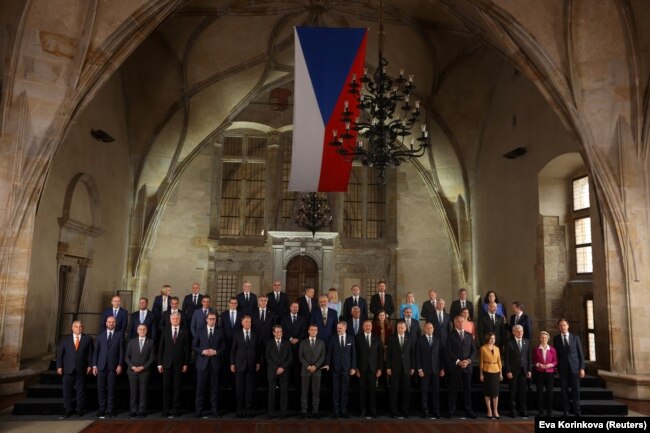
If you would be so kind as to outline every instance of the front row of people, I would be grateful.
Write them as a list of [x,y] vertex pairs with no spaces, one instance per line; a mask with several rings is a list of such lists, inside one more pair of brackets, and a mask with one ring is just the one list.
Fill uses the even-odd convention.
[[[250,417],[252,407],[254,383],[259,370],[265,365],[268,385],[268,412],[271,417],[287,415],[290,370],[298,368],[301,386],[301,417],[318,417],[322,371],[329,370],[332,382],[333,417],[348,417],[348,399],[351,377],[358,377],[361,416],[377,417],[376,393],[378,380],[384,373],[388,378],[390,416],[408,417],[412,376],[419,377],[422,415],[428,418],[440,418],[439,394],[441,377],[449,376],[449,417],[455,416],[458,392],[462,389],[466,417],[475,418],[471,398],[472,369],[476,350],[472,335],[464,329],[464,316],[457,316],[444,344],[430,321],[424,325],[424,333],[418,337],[407,332],[407,324],[403,319],[397,322],[396,331],[384,346],[369,319],[363,322],[362,331],[355,335],[347,333],[347,322],[338,322],[335,333],[327,344],[321,338],[317,324],[309,324],[307,338],[299,342],[285,338],[281,325],[272,326],[272,339],[265,341],[251,329],[251,317],[245,314],[241,320],[241,329],[235,334],[228,355],[223,329],[217,326],[218,318],[215,312],[207,314],[206,323],[192,338],[189,330],[180,326],[181,314],[177,312],[170,314],[170,326],[162,333],[157,351],[147,333],[147,325],[137,326],[137,336],[124,345],[122,335],[115,330],[115,317],[107,317],[105,331],[100,334],[95,345],[92,338],[84,333],[80,320],[73,323],[71,336],[63,339],[56,354],[57,373],[63,376],[64,418],[74,414],[73,395],[76,390],[76,410],[81,416],[85,400],[85,375],[97,375],[99,409],[98,416],[114,416],[115,381],[125,363],[131,391],[130,417],[146,416],[148,382],[154,359],[158,360],[157,369],[163,379],[163,418],[180,416],[182,378],[190,366],[191,351],[195,352],[196,384],[195,417],[203,417],[209,399],[210,415],[219,417],[218,393],[224,360],[234,375],[238,417]],[[513,338],[506,343],[503,357],[493,335],[486,336],[486,344],[480,348],[480,379],[483,383],[488,418],[498,418],[498,389],[504,376],[509,379],[511,414],[527,417],[526,402],[527,383],[535,370],[540,414],[551,416],[554,371],[559,371],[564,415],[568,415],[568,388],[571,388],[575,415],[580,416],[578,381],[584,376],[584,358],[578,336],[568,333],[568,322],[562,318],[559,322],[560,333],[550,347],[548,332],[540,333],[540,345],[533,350],[519,325],[513,327]],[[279,413],[276,409],[276,388],[280,395]]]

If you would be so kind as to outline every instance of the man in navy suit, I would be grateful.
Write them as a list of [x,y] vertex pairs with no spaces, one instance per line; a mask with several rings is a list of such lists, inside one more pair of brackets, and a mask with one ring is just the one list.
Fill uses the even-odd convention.
[[281,318],[285,317],[289,312],[289,301],[288,297],[286,293],[282,291],[281,281],[277,280],[273,282],[273,290],[267,294],[268,300],[268,308],[275,313],[276,317],[276,323],[280,323]]
[[252,323],[250,315],[244,315],[241,322],[242,326],[241,330],[235,334],[232,345],[230,355],[230,370],[235,376],[237,407],[237,418],[246,418],[252,416],[251,413],[255,375],[260,368],[260,355],[258,350],[259,338],[251,329]]
[[417,340],[421,334],[420,324],[418,320],[413,319],[412,314],[412,310],[409,306],[404,309],[404,321],[407,326],[406,332],[410,338],[410,339],[414,345]]
[[329,347],[329,341],[332,335],[336,334],[336,325],[338,321],[336,310],[328,308],[328,297],[322,294],[319,298],[319,308],[313,308],[310,322],[318,327],[318,336],[325,343],[325,347]]
[[444,311],[445,305],[445,300],[441,298],[437,300],[436,305],[436,309],[434,314],[432,323],[434,324],[435,333],[440,340],[443,347],[446,347],[447,340],[450,330],[452,327],[452,318],[449,314]]
[[125,308],[121,307],[121,300],[119,296],[113,296],[111,301],[112,307],[107,308],[104,310],[100,324],[100,332],[103,332],[106,328],[105,326],[107,317],[115,317],[116,322],[115,329],[117,332],[121,332],[123,333],[127,331],[128,317],[129,313]]
[[[431,322],[427,322],[424,327],[424,334],[416,341],[415,360],[415,368],[420,379],[422,414],[423,418],[440,418],[439,401],[439,377],[443,377],[445,373],[444,367],[445,363],[445,353],[438,336],[434,334],[434,326]],[[431,395],[432,411],[429,411],[429,395]]]
[[247,315],[251,315],[254,309],[257,305],[257,296],[253,293],[251,293],[251,282],[245,281],[242,287],[243,291],[237,295],[238,309],[242,314]]
[[209,385],[210,395],[211,413],[215,418],[219,416],[217,400],[219,391],[218,384],[221,366],[222,353],[224,349],[225,345],[224,337],[221,329],[217,327],[217,314],[214,312],[209,312],[207,318],[207,322],[206,326],[198,329],[193,339],[192,348],[196,355],[196,375],[197,383],[196,387],[195,418],[201,418],[204,405],[206,385]]
[[394,303],[391,295],[386,292],[386,282],[382,280],[377,283],[377,293],[371,297],[370,306],[369,308],[373,315],[373,319],[377,315],[380,310],[384,310],[386,314],[390,317],[394,313],[395,309]]
[[360,311],[361,320],[364,321],[368,319],[368,307],[367,302],[364,298],[359,295],[361,290],[359,286],[355,284],[351,288],[351,292],[352,296],[346,298],[344,302],[342,315],[345,320],[349,323],[349,319],[352,318],[352,310],[354,306],[359,307]]
[[449,418],[452,418],[455,414],[457,396],[461,383],[464,391],[464,405],[467,417],[472,418],[476,418],[472,408],[471,388],[472,372],[472,358],[474,357],[476,350],[471,334],[463,330],[463,325],[465,320],[463,316],[456,316],[454,319],[454,328],[450,333],[447,340],[446,352],[447,360],[446,364],[449,377]]
[[292,356],[294,361],[292,365],[290,374],[291,376],[291,383],[296,385],[300,383],[300,363],[298,362],[300,342],[307,336],[307,322],[303,317],[299,316],[299,307],[297,302],[295,302],[290,305],[290,313],[280,321],[283,331],[283,337],[288,340],[292,350]]
[[270,417],[276,417],[275,410],[276,384],[278,384],[280,391],[280,416],[285,417],[287,412],[288,404],[288,394],[289,368],[293,362],[293,357],[290,343],[283,338],[283,331],[281,325],[273,325],[273,338],[267,342],[265,350],[265,357],[267,366],[268,396],[267,406]]
[[198,331],[206,326],[207,316],[208,318],[209,313],[217,313],[216,310],[212,309],[210,305],[211,304],[211,300],[210,296],[206,295],[202,299],[201,304],[201,308],[195,310],[192,317],[190,329],[191,329],[192,337],[196,335]]
[[584,355],[580,338],[576,335],[569,332],[569,322],[565,319],[559,319],[558,324],[560,334],[555,336],[553,341],[553,345],[557,351],[558,363],[557,367],[560,378],[563,408],[563,416],[568,416],[569,406],[569,387],[571,387],[571,394],[573,405],[574,415],[581,416],[579,389],[580,379],[585,377],[585,364]]
[[357,350],[357,366],[356,373],[359,378],[359,384],[361,416],[377,417],[376,402],[377,379],[382,375],[382,370],[384,359],[384,347],[379,336],[372,334],[372,320],[366,320],[363,324],[363,333],[356,337],[355,345]]
[[302,317],[308,322],[311,323],[311,317],[313,310],[317,308],[317,302],[314,298],[315,290],[312,286],[305,289],[304,296],[301,296],[298,300],[299,310],[298,314]]
[[474,310],[473,303],[467,299],[468,295],[466,288],[461,288],[458,292],[459,299],[453,301],[451,305],[450,314],[452,318],[460,314],[464,308],[468,308],[469,318],[474,321]]
[[128,335],[129,339],[135,338],[137,335],[137,329],[140,324],[143,324],[147,326],[148,334],[151,339],[155,340],[157,332],[157,320],[155,314],[151,311],[147,309],[148,305],[148,300],[145,296],[139,299],[139,310],[135,311],[131,316]]
[[349,418],[348,409],[348,395],[350,383],[350,377],[356,374],[356,352],[354,342],[354,337],[346,334],[347,322],[340,322],[336,325],[337,333],[336,337],[330,339],[329,347],[326,355],[325,368],[331,372],[333,383],[332,389],[333,399],[333,412],[332,417],[336,418],[340,416],[344,418]]
[[347,333],[353,337],[363,334],[363,321],[361,317],[361,310],[358,306],[354,306],[351,311],[351,314],[350,318],[346,320],[347,328]]
[[532,376],[532,349],[529,341],[523,337],[523,327],[520,325],[515,325],[512,330],[513,336],[506,344],[505,351],[503,371],[509,380],[509,387],[511,414],[513,418],[517,417],[517,407],[523,418],[528,418],[526,405],[527,399],[528,381]]
[[93,357],[93,373],[97,378],[97,384],[99,408],[97,416],[102,419],[106,415],[110,417],[115,417],[114,406],[116,377],[121,374],[124,361],[124,335],[120,332],[116,331],[116,322],[114,316],[109,316],[106,320],[106,330],[98,335]]
[[386,372],[390,379],[390,413],[393,418],[398,417],[398,394],[401,388],[402,393],[401,418],[407,418],[410,404],[410,379],[414,372],[414,349],[415,345],[411,343],[410,339],[406,331],[406,324],[403,319],[397,321],[396,332],[390,339],[388,343],[386,357]]
[[513,314],[510,317],[507,329],[512,333],[512,330],[515,325],[521,325],[523,329],[523,338],[530,341],[532,322],[530,318],[523,310],[524,304],[518,301],[514,301],[511,306],[511,310]]
[[[238,303],[236,297],[230,297],[228,305],[228,309],[221,314],[220,326],[223,332],[225,343],[223,358],[228,366],[230,356],[230,350],[235,334],[241,330],[241,323],[242,313],[237,309]],[[225,386],[230,387],[234,387],[234,377],[229,368],[222,369]]]
[[263,295],[257,298],[258,304],[253,310],[252,317],[252,328],[260,339],[261,348],[265,348],[268,341],[273,338],[273,333],[272,328],[276,321],[275,313],[268,308],[268,300],[267,296]]
[[[161,332],[158,354],[158,369],[159,373],[163,374],[163,406],[162,417],[176,417],[180,416],[181,395],[182,375],[187,372],[191,357],[190,347],[191,343],[190,331],[182,328],[180,325],[181,319],[181,313],[177,311],[170,315],[170,325]],[[170,409],[173,403],[173,412],[170,416]]]
[[424,319],[427,322],[435,323],[435,318],[437,307],[437,293],[434,289],[428,290],[429,299],[423,302],[420,312],[420,317]]
[[173,295],[169,300],[169,307],[167,311],[163,312],[160,320],[158,326],[159,331],[162,332],[170,326],[171,321],[170,319],[172,314],[178,312],[181,318],[179,326],[184,329],[189,327],[191,325],[185,321],[183,312],[179,308],[179,299]]
[[94,348],[92,337],[82,333],[83,327],[81,321],[73,321],[72,328],[72,335],[63,337],[60,343],[57,353],[56,362],[57,374],[63,377],[64,417],[69,417],[74,413],[73,402],[73,391],[76,391],[76,409],[79,416],[83,415],[84,408],[86,397],[86,376],[92,372],[92,364]]
[[196,282],[192,284],[191,292],[184,297],[183,302],[181,308],[185,315],[185,319],[187,323],[191,323],[194,312],[202,307],[202,302],[203,296],[200,292],[200,284]]
[[152,310],[158,322],[162,319],[163,313],[169,310],[171,295],[172,287],[166,284],[162,286],[161,290],[161,294],[156,296],[153,303]]

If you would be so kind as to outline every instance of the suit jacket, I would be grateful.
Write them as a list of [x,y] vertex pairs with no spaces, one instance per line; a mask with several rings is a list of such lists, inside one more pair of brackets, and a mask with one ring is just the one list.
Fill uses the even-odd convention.
[[275,376],[278,368],[281,367],[286,371],[293,361],[293,355],[290,343],[286,339],[282,339],[280,349],[278,351],[277,343],[274,337],[266,343],[265,354],[265,359],[267,367],[267,377]]
[[312,312],[310,312],[308,304],[305,296],[304,295],[298,298],[299,308],[298,315],[305,318],[308,323],[311,319],[311,315],[314,309],[318,309],[319,307],[318,300],[312,299],[311,300]]
[[383,307],[382,307],[379,293],[377,293],[372,296],[370,304],[370,310],[373,315],[373,319],[377,315],[380,310],[383,309],[389,317],[395,312],[395,308],[391,294],[385,293],[385,302]]
[[[206,321],[207,315],[205,315],[202,308],[196,310],[192,316],[191,324],[190,327],[192,335],[193,336],[197,334],[198,330],[203,328],[207,326]],[[217,313],[215,309],[209,308],[208,313]]]
[[[225,339],[221,328],[214,327],[212,338],[209,338],[208,329],[206,325],[205,327],[198,329],[192,340],[192,348],[196,356],[196,369],[202,371],[208,368],[217,369],[221,367],[221,360],[225,345]],[[207,349],[213,349],[217,351],[217,354],[213,356],[206,356],[201,353]]]
[[[538,346],[533,349],[532,360],[535,371],[549,373],[554,373],[558,362],[557,357],[557,353],[554,347],[549,345],[549,347],[546,353],[546,358],[544,358],[543,352],[540,346]],[[538,364],[552,364],[551,368],[545,369],[535,366]]]
[[327,347],[329,340],[332,335],[336,334],[336,326],[338,322],[338,317],[336,312],[334,309],[328,308],[327,313],[327,318],[325,323],[321,309],[319,307],[312,310],[311,321],[312,324],[316,324],[318,328],[318,338],[322,339]]
[[135,337],[127,343],[125,354],[125,361],[128,367],[127,374],[137,374],[130,369],[133,367],[137,367],[144,366],[144,372],[150,371],[149,370],[154,361],[155,353],[154,343],[153,339],[147,337],[145,340],[142,351],[140,351],[139,342],[139,337]]
[[[169,309],[163,313],[158,326],[160,332],[162,332],[166,329],[171,326],[170,317],[171,313],[171,309]],[[184,317],[185,316],[182,310],[179,309],[178,312],[180,313],[181,317],[180,327],[184,329],[186,328],[188,324]]]
[[[127,310],[121,307],[118,309],[118,313],[115,319],[116,321],[115,330],[119,332],[126,332],[127,330],[128,318],[129,314]],[[100,326],[100,332],[103,332],[106,328],[105,322],[107,318],[113,316],[113,308],[111,307],[105,309],[102,315]]]
[[384,346],[377,335],[371,334],[371,338],[370,347],[369,347],[364,333],[363,332],[355,338],[355,343],[357,354],[357,365],[361,374],[367,373],[369,371],[375,374],[377,370],[383,370],[384,352]]
[[[452,319],[457,316],[460,315],[462,309],[461,308],[461,304],[459,299],[457,299],[452,302],[450,310],[450,315]],[[470,319],[474,320],[474,308],[473,303],[466,299],[465,303],[468,310]]]
[[190,324],[193,317],[195,311],[202,308],[202,300],[204,295],[198,293],[196,306],[193,301],[193,294],[191,293],[184,297],[183,301],[181,305],[181,309],[185,314],[185,318]]
[[85,334],[81,334],[78,350],[75,351],[73,333],[62,338],[57,351],[56,364],[56,368],[62,368],[64,374],[72,374],[76,372],[80,374],[86,374],[87,367],[92,366],[94,347],[93,338]]
[[95,348],[93,355],[92,365],[98,368],[99,371],[114,371],[118,365],[122,365],[124,362],[124,337],[123,333],[115,331],[113,333],[110,344],[109,344],[107,339],[108,331],[104,331],[97,336]]
[[140,309],[131,314],[130,324],[129,327],[128,338],[131,339],[139,335],[137,333],[137,327],[141,324],[147,325],[147,336],[155,340],[158,329],[158,321],[155,315],[152,311],[148,310],[147,311],[145,319],[143,323],[140,322]]
[[521,325],[523,328],[523,337],[530,341],[531,330],[532,326],[532,322],[530,318],[526,313],[522,313],[518,323],[516,321],[516,315],[511,315],[507,327],[508,331],[512,333],[512,328],[517,324]]
[[354,320],[355,319],[351,318],[346,320],[347,326],[346,333],[354,337],[355,337],[364,333],[363,328],[363,321],[360,317],[358,325],[358,329],[356,333],[354,331]]
[[235,334],[242,329],[241,320],[243,316],[241,312],[237,311],[235,314],[235,324],[231,320],[231,310],[227,310],[222,313],[221,318],[221,327],[223,331],[227,347],[230,347]]
[[162,331],[158,350],[158,365],[162,365],[164,369],[173,368],[179,372],[184,365],[189,365],[191,357],[190,347],[191,341],[190,331],[181,327],[175,343],[173,340],[173,329],[171,325]]
[[[310,346],[310,338],[306,338],[300,343],[299,354],[299,358],[301,365],[301,376],[307,376],[312,375],[317,376],[321,376],[321,367],[323,366],[326,359],[326,347],[324,342],[320,338],[316,338],[313,350]],[[306,368],[312,365],[315,366],[316,370],[313,374],[308,372]]]
[[273,338],[272,329],[276,322],[276,317],[275,313],[268,308],[266,308],[265,320],[263,322],[260,317],[260,312],[257,308],[252,311],[252,328],[257,334],[261,340],[262,347],[265,351],[266,342]]
[[251,315],[254,309],[257,305],[257,297],[254,293],[250,292],[249,295],[249,301],[247,302],[245,298],[245,294],[242,292],[236,295],[238,303],[237,309],[243,314],[247,314]]
[[[476,350],[471,333],[465,332],[463,340],[461,341],[460,336],[457,331],[454,329],[450,331],[447,339],[446,352],[447,360],[446,364],[449,369],[456,365],[456,361],[460,359],[460,361],[473,358],[476,352]],[[471,373],[471,368],[469,367],[465,369],[467,373]]]
[[515,373],[523,369],[524,373],[528,373],[532,371],[532,349],[529,340],[522,338],[522,350],[520,351],[515,338],[510,338],[506,344],[505,348],[504,367],[504,373]]
[[288,339],[295,338],[299,340],[302,340],[307,337],[307,321],[301,316],[297,315],[296,319],[294,323],[292,323],[292,319],[290,314],[287,316],[283,317],[281,321],[281,325],[283,330],[283,337]]
[[238,372],[250,371],[254,372],[256,368],[256,364],[261,364],[260,341],[258,336],[254,331],[250,330],[250,341],[246,343],[243,329],[235,334],[232,344],[230,354],[230,365],[235,365]]
[[435,316],[437,312],[435,308],[432,304],[430,300],[425,300],[427,301],[424,301],[421,307],[420,317],[425,319],[426,322],[430,322],[435,324]]
[[334,335],[330,340],[328,349],[326,355],[325,365],[329,365],[330,371],[335,372],[342,372],[349,373],[351,369],[356,369],[356,352],[354,342],[354,337],[345,334],[345,345],[343,348],[340,343],[340,335]]
[[496,339],[495,343],[498,347],[503,348],[506,342],[506,332],[505,321],[503,317],[495,313],[495,320],[494,324],[487,313],[479,317],[477,329],[479,345],[485,343],[485,336],[490,332],[494,332]]
[[[158,321],[160,321],[164,312],[163,313],[162,307],[163,309],[163,296],[161,295],[157,295],[154,299],[154,301],[152,305],[152,311],[156,316]],[[172,296],[168,296],[167,299],[167,307],[169,310],[169,302]]]
[[415,359],[415,368],[417,371],[422,370],[426,376],[433,374],[438,375],[441,369],[445,369],[445,363],[446,359],[444,349],[438,336],[434,333],[432,337],[432,343],[430,346],[426,335],[423,335],[418,338],[416,342]]
[[391,369],[393,374],[410,375],[410,370],[414,368],[414,352],[415,346],[412,342],[408,334],[405,333],[403,346],[400,348],[399,335],[395,334],[389,339],[386,356],[386,369]]
[[433,323],[435,328],[434,335],[438,336],[443,346],[447,345],[446,344],[449,333],[452,328],[452,320],[450,314],[443,312],[443,320],[444,321],[440,322],[436,311],[434,315],[434,320],[430,323]]
[[568,342],[568,348],[565,349],[561,333],[553,338],[553,345],[557,353],[558,365],[557,367],[560,374],[565,374],[569,373],[578,374],[580,369],[585,369],[585,364],[584,355],[580,339],[576,334],[569,333]]
[[279,323],[280,319],[289,313],[289,301],[288,297],[286,293],[281,291],[279,297],[279,301],[276,301],[275,297],[275,293],[276,292],[272,291],[267,294],[268,300],[267,308],[276,313],[276,323]]
[[410,338],[412,344],[416,344],[415,343],[420,336],[421,334],[421,330],[420,326],[419,321],[412,318],[410,328],[407,325],[407,329],[406,334],[408,334]]
[[[353,298],[351,295],[350,297],[346,298],[344,302],[342,312],[342,316],[346,321],[352,318],[352,308],[354,307]],[[359,297],[357,306],[361,309],[361,320],[363,321],[368,319],[368,306],[367,302],[363,297]]]

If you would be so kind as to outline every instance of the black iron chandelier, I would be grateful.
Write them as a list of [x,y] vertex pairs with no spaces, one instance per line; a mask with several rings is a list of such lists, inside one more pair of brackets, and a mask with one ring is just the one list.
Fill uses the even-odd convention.
[[310,192],[301,196],[298,201],[298,209],[296,215],[296,224],[301,227],[305,228],[312,232],[312,237],[315,237],[315,233],[324,227],[330,224],[332,220],[330,209],[328,205],[327,198],[314,192]]
[[[411,101],[411,93],[415,88],[412,74],[406,78],[402,69],[398,78],[392,80],[387,73],[387,61],[383,55],[384,28],[383,23],[383,1],[380,0],[378,67],[370,78],[366,67],[359,83],[355,74],[349,84],[348,92],[354,98],[354,102],[359,109],[360,116],[353,120],[348,101],[345,101],[341,119],[345,124],[345,131],[341,133],[333,129],[333,140],[330,145],[335,146],[338,153],[348,160],[358,160],[365,166],[373,167],[379,170],[379,177],[382,183],[385,181],[385,170],[389,167],[395,167],[415,157],[423,156],[430,143],[430,138],[424,122],[421,127],[420,136],[405,143],[420,116],[420,101]],[[353,132],[357,133],[356,141]]]

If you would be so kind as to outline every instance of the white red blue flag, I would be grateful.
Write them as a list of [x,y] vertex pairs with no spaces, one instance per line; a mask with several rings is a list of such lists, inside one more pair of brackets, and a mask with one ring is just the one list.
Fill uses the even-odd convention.
[[345,102],[349,101],[349,110],[353,112],[352,119],[358,118],[357,102],[352,95],[348,94],[348,85],[355,74],[358,83],[363,73],[367,36],[367,28],[341,28],[295,27],[295,65],[294,120],[292,159],[289,190],[309,192],[333,192],[346,191],[351,169],[351,163],[338,154],[335,147],[329,144],[333,139],[332,131],[337,130],[340,136],[345,130],[345,126],[341,120]]

